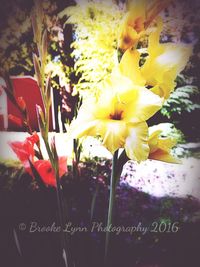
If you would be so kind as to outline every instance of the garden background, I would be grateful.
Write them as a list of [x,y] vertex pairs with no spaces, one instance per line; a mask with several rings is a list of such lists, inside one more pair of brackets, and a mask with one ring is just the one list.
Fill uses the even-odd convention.
[[[199,1],[181,1],[175,0],[161,13],[164,23],[160,42],[181,42],[193,45],[193,53],[185,68],[176,79],[176,87],[159,112],[148,121],[149,125],[163,123],[164,134],[179,140],[172,153],[183,161],[179,165],[150,160],[140,163],[129,161],[123,170],[116,194],[115,225],[136,226],[140,223],[149,226],[154,222],[168,224],[179,223],[179,231],[175,233],[150,232],[144,235],[139,231],[132,235],[125,233],[114,236],[110,266],[159,267],[199,266],[198,250],[200,233],[200,175],[199,168],[200,146],[200,129],[199,125],[200,109],[200,79],[199,72],[200,50],[199,42],[200,22],[199,16],[200,6]],[[80,174],[74,179],[73,158],[73,144],[67,137],[68,128],[83,100],[99,93],[102,80],[110,74],[117,60],[117,32],[124,14],[125,1],[79,1],[80,7],[75,1],[53,0],[51,1],[41,1],[46,17],[46,27],[50,33],[49,40],[46,72],[51,72],[51,84],[53,96],[53,125],[49,136],[55,136],[58,156],[68,156],[68,172],[61,180],[67,213],[66,217],[73,225],[91,227],[91,222],[106,222],[112,154],[102,146],[99,139],[90,137],[84,139],[81,145],[77,144],[79,168]],[[28,136],[26,129],[10,121],[6,130],[1,115],[0,150],[0,195],[1,247],[0,251],[2,266],[24,266],[28,267],[65,266],[62,258],[59,233],[38,233],[30,234],[27,230],[32,220],[40,225],[50,225],[54,222],[58,223],[57,214],[56,193],[53,187],[42,188],[25,172],[7,142],[24,140]],[[0,70],[8,70],[10,76],[28,76],[35,77],[33,54],[37,50],[31,22],[31,14],[34,4],[31,0],[6,1],[2,0],[0,14]],[[105,232],[78,232],[69,237],[72,258],[76,267],[103,267],[103,260]],[[18,228],[22,222],[28,227],[23,231]],[[26,88],[31,99],[31,89]],[[44,144],[41,144],[45,155]]]

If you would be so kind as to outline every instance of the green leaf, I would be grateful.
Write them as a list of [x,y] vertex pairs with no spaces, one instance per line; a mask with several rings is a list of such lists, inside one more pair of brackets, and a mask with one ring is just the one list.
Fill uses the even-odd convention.
[[46,186],[42,179],[40,175],[30,160],[29,161],[29,165],[30,163],[31,170],[33,174],[34,178],[36,181],[38,185],[41,189],[46,190]]

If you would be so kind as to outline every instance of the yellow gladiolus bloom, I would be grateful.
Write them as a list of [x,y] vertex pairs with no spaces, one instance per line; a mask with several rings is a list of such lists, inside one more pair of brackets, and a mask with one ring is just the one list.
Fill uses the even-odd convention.
[[171,153],[171,149],[176,145],[177,142],[178,141],[172,138],[164,138],[160,137],[162,130],[157,129],[157,127],[153,126],[154,127],[149,127],[149,140],[148,142],[150,150],[149,155],[149,159],[152,159],[170,163],[180,163],[181,161],[173,156]]
[[160,33],[162,29],[162,23],[159,21],[159,25],[156,31],[152,33],[149,37],[148,56],[147,60],[141,68],[141,75],[145,78],[147,86],[152,86],[151,91],[166,99],[168,98],[170,94],[174,89],[176,85],[175,80],[177,76],[185,67],[192,53],[192,47],[193,46],[179,43],[174,44],[170,43],[159,44]]
[[138,50],[134,49],[135,50],[127,49],[123,56],[120,63],[118,68],[118,72],[132,80],[133,83],[142,86],[150,87],[151,91],[163,98],[167,99],[172,91],[174,90],[176,84],[175,80],[177,76],[184,68],[192,52],[192,46],[183,44],[174,44],[170,43],[160,44],[159,41],[160,33],[162,29],[162,25],[161,20],[156,31],[151,34],[149,38],[148,56],[144,64],[140,68],[139,64],[140,58],[140,54]]
[[112,154],[118,149],[124,147],[129,158],[139,161],[147,159],[149,154],[148,137],[148,127],[145,121],[155,114],[161,107],[162,103],[161,98],[143,87],[134,86],[132,82],[126,78],[123,81],[123,88],[112,88],[113,84],[111,82],[107,82],[107,90],[104,91],[97,100],[89,101],[85,101],[79,111],[77,119],[72,122],[70,130],[71,136],[74,138],[79,138],[85,136],[100,136],[103,140],[103,144]]
[[125,51],[130,48],[136,45],[141,37],[145,34],[145,30],[148,28],[151,23],[163,9],[169,5],[170,0],[161,1],[159,0],[155,0],[151,1],[147,0],[132,0],[134,1],[130,1],[129,7],[129,11],[127,12],[125,16],[121,27],[120,32],[118,43],[118,47],[122,50]]
[[118,47],[124,51],[131,47],[135,45],[144,33],[145,12],[146,10],[146,0],[137,1],[139,0],[135,1],[134,2],[134,3],[130,10],[125,16],[120,30],[120,34],[118,42]]

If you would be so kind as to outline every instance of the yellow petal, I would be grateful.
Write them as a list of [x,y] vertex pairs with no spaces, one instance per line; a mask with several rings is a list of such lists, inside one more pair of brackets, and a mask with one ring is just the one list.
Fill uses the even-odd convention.
[[148,137],[148,127],[146,123],[144,122],[133,124],[135,123],[129,123],[128,126],[128,135],[125,142],[125,149],[126,153],[129,158],[140,162],[147,159],[149,154]]
[[127,135],[127,127],[125,122],[124,121],[110,120],[100,120],[96,128],[97,134],[101,136],[103,140],[103,145],[112,153],[113,153],[119,148],[120,148],[124,147],[125,139]]
[[160,43],[159,41],[160,39],[160,35],[162,31],[163,27],[163,22],[161,17],[158,17],[156,21],[156,29],[150,34],[148,42],[149,42],[148,48],[148,52],[151,58],[152,56],[153,58],[162,53],[164,49]]
[[148,144],[149,142],[150,152],[149,158],[152,159],[168,162],[175,163],[179,163],[180,161],[172,155],[170,153],[172,148],[176,145],[177,141],[178,140],[168,137],[164,138],[160,136],[162,132],[162,125],[161,124],[150,127],[149,128],[149,135],[150,133]]
[[158,148],[158,141],[159,137],[162,132],[161,130],[157,130],[152,133],[150,133],[152,127],[149,127],[149,134],[150,134],[148,142],[150,149],[150,153],[151,153],[155,152]]
[[[84,103],[79,110],[79,112],[77,118],[73,120],[71,124],[69,129],[68,134],[71,138],[78,138],[82,137],[86,135],[90,135],[92,136],[96,135],[96,130],[95,132],[96,126],[96,125],[98,122],[97,118],[94,115],[96,107],[96,103],[89,100]],[[90,109],[88,108],[89,106],[90,108]]]
[[143,76],[146,80],[147,81],[147,85],[152,85],[152,86],[156,85],[156,81],[155,77],[156,77],[161,74],[155,68],[155,59],[164,52],[164,47],[160,44],[159,40],[160,38],[160,34],[162,30],[163,26],[162,19],[159,18],[157,21],[157,27],[155,31],[151,33],[149,37],[148,52],[149,56],[147,57],[145,62],[143,66],[141,68],[141,72]]
[[132,80],[134,84],[140,85],[143,86],[145,85],[145,79],[142,77],[139,65],[140,55],[140,53],[136,50],[131,51],[129,48],[123,55],[121,61],[119,65],[119,68],[122,74]]
[[104,94],[105,91],[110,90],[111,90],[113,94],[114,94],[127,91],[128,90],[133,87],[133,84],[131,80],[127,77],[121,74],[119,67],[115,67],[111,75],[110,83],[108,85],[106,90],[106,87],[103,93],[102,91],[102,98],[104,98],[103,94]]
[[121,50],[125,51],[130,48],[134,46],[138,41],[140,37],[140,33],[139,35],[131,26],[126,25],[122,27],[120,35],[118,42],[118,46]]
[[170,94],[174,89],[176,84],[175,80],[177,76],[184,68],[192,52],[192,46],[183,44],[174,44],[170,43],[162,44],[159,43],[159,39],[160,33],[162,29],[162,22],[158,22],[158,29],[150,35],[149,40],[149,44],[148,51],[149,55],[144,64],[141,68],[141,72],[146,81],[146,85],[154,86],[151,91],[166,99],[168,98]]
[[158,141],[158,148],[164,151],[169,152],[170,152],[171,149],[177,144],[177,140],[172,138],[160,138]]
[[133,86],[133,88],[119,94],[119,98],[122,104],[124,104],[126,108],[124,108],[123,117],[124,120],[131,122],[138,122],[145,121],[151,117],[161,108],[162,104],[162,99],[158,96],[147,89],[143,87],[139,87]]
[[149,159],[152,159],[165,162],[170,163],[181,163],[181,160],[175,157],[169,153],[166,152],[162,150],[158,149],[158,150],[153,153],[152,152],[149,156]]
[[167,69],[173,69],[171,68],[176,67],[177,74],[176,72],[174,79],[175,79],[179,72],[180,73],[185,67],[185,66],[189,59],[192,53],[192,46],[190,45],[182,44],[179,43],[175,44],[162,44],[164,50],[165,51],[156,58],[156,63],[160,66],[165,66],[169,68]]
[[84,136],[96,136],[96,128],[98,124],[98,120],[89,121],[85,121],[75,120],[76,121],[72,122],[69,132],[70,133],[68,133],[71,138],[80,138]]
[[[150,91],[159,96],[162,98],[163,98],[163,104],[165,100],[169,98],[170,94],[174,89],[176,85],[176,83],[174,82],[170,83],[169,79],[168,81],[167,79],[165,80],[169,82],[168,83],[164,82],[157,85],[151,88]],[[165,75],[164,76],[165,78]]]

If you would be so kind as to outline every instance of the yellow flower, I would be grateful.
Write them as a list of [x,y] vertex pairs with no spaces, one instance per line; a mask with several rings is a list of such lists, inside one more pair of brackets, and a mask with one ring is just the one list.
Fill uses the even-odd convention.
[[[140,55],[139,51],[135,49],[133,50],[128,49],[123,55],[121,60],[118,66],[115,71],[115,72],[112,73],[112,78],[116,80],[116,76],[121,74],[122,75],[128,78],[136,85],[144,86],[146,85],[146,81],[141,72],[141,68],[139,67]],[[117,75],[115,74],[116,72],[117,74]]]
[[133,83],[141,86],[145,86],[152,89],[150,90],[166,100],[174,89],[176,84],[175,80],[177,76],[184,68],[192,52],[192,46],[183,44],[176,44],[170,43],[160,44],[159,40],[163,22],[159,21],[157,30],[150,35],[149,40],[148,52],[148,56],[145,62],[141,67],[139,66],[140,58],[140,54],[138,50],[134,49],[135,50],[128,49],[123,55],[120,63],[118,68],[118,72],[132,80]]
[[162,28],[162,23],[163,22],[159,21],[157,30],[149,36],[148,57],[145,62],[141,69],[141,75],[145,78],[147,86],[152,86],[151,91],[166,99],[168,98],[170,94],[174,89],[176,85],[175,80],[178,74],[184,69],[187,62],[192,52],[192,47],[193,46],[179,43],[174,44],[172,43],[168,43],[160,44],[159,41],[160,35]]
[[171,153],[171,149],[177,144],[177,140],[172,138],[164,138],[160,137],[162,133],[162,130],[158,129],[158,127],[156,126],[151,126],[153,127],[149,127],[149,140],[148,142],[150,150],[149,155],[149,159],[152,159],[166,162],[171,163],[180,163],[181,161],[173,156]]
[[135,45],[144,33],[144,28],[146,0],[142,0],[140,1],[135,1],[129,12],[125,15],[120,31],[120,34],[118,42],[118,47],[120,48],[124,51],[131,47]]
[[107,81],[107,89],[100,96],[98,100],[88,101],[85,102],[80,109],[76,120],[72,122],[70,131],[72,138],[79,138],[85,136],[100,136],[103,140],[103,144],[112,154],[119,148],[125,148],[128,158],[140,161],[147,159],[149,154],[148,137],[148,127],[145,121],[155,114],[161,107],[162,101],[157,95],[142,87],[134,86],[130,79],[124,78],[122,87],[115,88],[114,84]]
[[123,20],[122,26],[121,26],[119,38],[118,42],[118,46],[121,50],[125,51],[130,48],[136,45],[141,37],[145,34],[146,29],[148,28],[151,23],[163,9],[169,5],[170,0],[163,1],[157,0],[150,1],[148,0],[135,0],[130,2],[129,6],[129,10],[126,14]]

